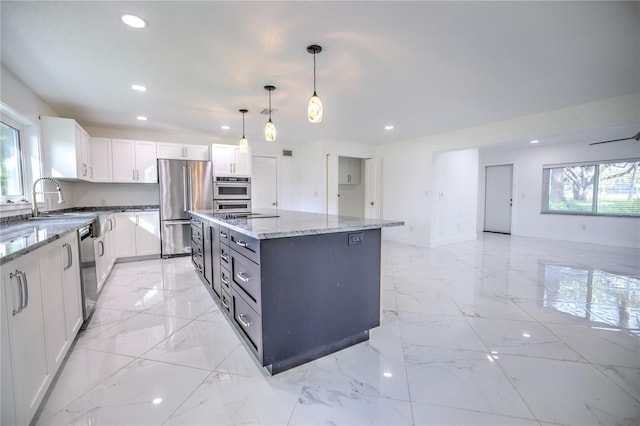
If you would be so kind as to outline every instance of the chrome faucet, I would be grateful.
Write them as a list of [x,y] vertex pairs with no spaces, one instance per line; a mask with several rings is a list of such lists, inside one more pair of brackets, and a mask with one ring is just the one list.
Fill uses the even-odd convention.
[[[55,178],[49,177],[41,177],[35,181],[33,185],[32,200],[32,216],[37,217],[39,213],[38,211],[36,198],[37,194],[45,194],[58,193],[58,203],[60,204],[65,202],[62,191],[60,187],[60,183]],[[36,192],[36,184],[42,180],[50,180],[56,184],[56,192]]]

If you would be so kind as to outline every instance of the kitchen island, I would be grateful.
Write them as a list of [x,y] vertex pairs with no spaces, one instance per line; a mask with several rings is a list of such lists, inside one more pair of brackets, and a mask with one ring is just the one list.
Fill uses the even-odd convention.
[[270,209],[251,212],[247,217],[225,218],[208,211],[192,211],[192,260],[203,281],[259,363],[272,374],[280,372],[368,339],[370,329],[380,324],[380,255],[381,227],[402,226],[402,222]]

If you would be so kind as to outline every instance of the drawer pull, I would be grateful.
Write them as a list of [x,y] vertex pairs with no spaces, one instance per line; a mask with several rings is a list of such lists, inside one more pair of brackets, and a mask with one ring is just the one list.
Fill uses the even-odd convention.
[[250,327],[252,324],[252,322],[245,322],[243,319],[243,317],[246,315],[244,314],[239,314],[238,317],[237,316],[239,322],[245,327]]
[[220,231],[220,235],[221,237],[226,239],[227,237],[228,239],[228,234],[223,231]]
[[225,253],[221,253],[220,256],[222,260],[228,263],[229,259],[228,256],[229,255]]
[[223,296],[222,301],[222,303],[225,309],[230,310],[230,307],[226,300],[226,297]]
[[221,280],[224,285],[228,287],[229,287],[229,281],[227,277],[223,274],[221,277]]
[[245,272],[240,272],[236,274],[236,276],[237,278],[244,282],[249,282],[251,278],[248,276],[243,273]]
[[234,240],[235,244],[236,244],[242,247],[247,248],[247,243],[243,241],[238,240]]

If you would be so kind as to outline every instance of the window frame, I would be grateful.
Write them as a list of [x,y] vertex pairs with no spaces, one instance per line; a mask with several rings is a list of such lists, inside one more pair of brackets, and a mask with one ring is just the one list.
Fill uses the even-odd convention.
[[[587,216],[614,217],[621,217],[636,218],[640,217],[640,211],[636,214],[628,213],[608,213],[598,212],[599,180],[600,166],[604,164],[640,162],[640,157],[615,159],[608,160],[588,161],[572,163],[548,164],[542,166],[542,186],[541,209],[541,214],[551,214],[566,215]],[[591,211],[577,211],[549,210],[549,189],[551,170],[556,169],[570,167],[584,167],[587,166],[594,166],[593,190]]]
[[0,195],[0,202],[4,205],[18,204],[28,202],[27,186],[27,172],[25,160],[25,148],[23,139],[24,133],[23,124],[2,113],[0,116],[0,122],[14,129],[18,132],[18,153],[20,173],[20,183],[22,194],[20,195],[12,195],[8,196]]

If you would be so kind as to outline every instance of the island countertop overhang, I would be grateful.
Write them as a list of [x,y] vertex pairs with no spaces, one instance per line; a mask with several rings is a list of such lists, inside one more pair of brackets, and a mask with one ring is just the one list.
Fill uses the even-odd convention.
[[214,222],[246,235],[260,240],[332,233],[346,232],[400,226],[404,225],[403,221],[386,220],[327,214],[276,209],[259,209],[252,211],[252,216],[248,218],[226,219],[221,216],[210,211],[198,210],[190,211],[190,213],[203,219]]

